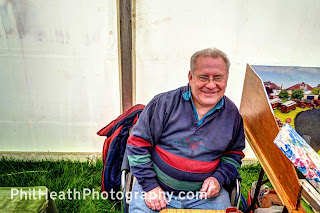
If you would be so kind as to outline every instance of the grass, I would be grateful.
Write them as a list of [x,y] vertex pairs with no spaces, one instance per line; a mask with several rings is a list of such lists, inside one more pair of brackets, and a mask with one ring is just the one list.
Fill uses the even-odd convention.
[[280,109],[276,109],[274,110],[275,116],[281,119],[281,120],[285,125],[287,118],[291,118],[291,122],[289,123],[291,126],[291,127],[295,128],[294,123],[294,119],[298,113],[304,111],[309,110],[311,109],[307,107],[305,108],[296,107],[296,109],[294,110],[289,111],[291,112],[286,113],[282,113]]
[[[0,160],[0,187],[18,187],[41,186],[46,186],[51,191],[59,192],[63,191],[67,194],[68,189],[76,189],[81,192],[83,188],[95,189],[95,191],[101,191],[101,184],[103,163],[101,159],[93,163],[89,161],[85,162],[72,161],[68,160],[58,160],[60,161],[46,160],[39,161],[33,160],[21,160],[9,159],[2,157]],[[72,199],[70,200],[66,199],[62,200],[56,198],[55,202],[58,212],[65,212],[69,213],[76,212],[120,212],[120,202],[100,199]],[[251,189],[252,182],[257,181],[261,167],[259,164],[252,164],[240,167],[239,172],[242,178],[241,191],[245,198],[247,199],[249,190]],[[267,184],[272,190],[272,185],[268,183]],[[265,175],[264,180],[267,178]]]
[[[242,179],[241,186],[241,192],[247,200],[248,196],[248,193],[252,186],[252,184],[253,182],[258,180],[259,175],[261,168],[260,164],[249,164],[251,165],[246,165],[241,167],[239,170],[240,175]],[[269,181],[268,183],[265,184],[271,188],[269,189],[273,189],[273,188]],[[266,180],[267,178],[267,177],[265,174],[263,180]]]
[[[88,161],[86,162],[81,162],[66,160],[53,161],[49,160],[36,161],[32,160],[19,160],[7,159],[2,157],[0,160],[0,187],[16,187],[45,186],[52,192],[53,191],[58,193],[64,191],[66,195],[69,188],[72,192],[74,188],[78,191],[82,192],[83,188],[93,189],[96,191],[101,191],[101,183],[103,163],[102,160],[98,160],[94,165]],[[120,212],[120,206],[119,202],[102,199],[90,199],[86,198],[84,201],[82,194],[80,199],[62,199],[64,200],[56,199],[55,202],[58,212]]]

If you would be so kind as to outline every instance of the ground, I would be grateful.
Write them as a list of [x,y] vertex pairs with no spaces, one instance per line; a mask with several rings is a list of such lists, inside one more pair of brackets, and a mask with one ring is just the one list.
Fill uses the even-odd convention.
[[[65,160],[54,161],[49,159],[40,161],[34,160],[20,160],[8,159],[0,156],[0,187],[8,186],[12,187],[37,186],[47,186],[50,191],[60,192],[61,191],[66,191],[70,188],[75,188],[79,191],[84,188],[94,189],[100,191],[103,163],[101,159],[95,162],[88,161],[86,162],[81,162]],[[59,212],[120,212],[120,201],[114,200],[116,201],[97,199],[94,200],[86,198],[88,199],[55,200],[55,203]],[[241,191],[246,200],[250,189],[253,182],[258,180],[259,173],[261,168],[259,164],[252,164],[241,167],[239,170],[242,180],[241,185]],[[266,183],[271,187],[270,183]],[[311,213],[313,211],[307,211]]]

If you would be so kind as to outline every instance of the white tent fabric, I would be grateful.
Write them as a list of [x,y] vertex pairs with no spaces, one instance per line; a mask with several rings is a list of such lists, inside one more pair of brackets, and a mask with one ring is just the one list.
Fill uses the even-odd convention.
[[0,97],[0,151],[45,152],[94,152],[101,151],[103,142],[96,132],[115,116],[120,113],[120,104],[117,37],[117,14],[115,1],[85,0],[66,1],[62,0],[49,1],[27,0],[25,1],[0,1]]
[[[117,12],[116,1],[102,0],[41,1],[37,0],[14,1],[0,0],[0,151],[43,152],[100,152],[104,140],[96,135],[97,131],[119,115],[120,111]],[[189,59],[193,52],[208,47],[216,47],[226,52],[231,61],[230,76],[226,93],[239,107],[246,64],[300,66],[319,66],[320,51],[320,26],[319,18],[320,4],[318,0],[224,0],[175,0],[136,0],[136,103],[145,104],[156,94],[187,84],[187,76],[189,69]],[[247,148],[246,154],[249,158],[254,155]]]

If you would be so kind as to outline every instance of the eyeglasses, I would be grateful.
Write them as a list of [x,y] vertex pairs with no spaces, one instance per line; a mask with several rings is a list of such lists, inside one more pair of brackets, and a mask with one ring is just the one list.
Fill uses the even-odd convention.
[[205,76],[199,75],[201,76],[197,76],[198,81],[205,83],[210,83],[210,79],[212,79],[212,80],[214,83],[221,82],[225,79],[223,76],[217,76],[212,78],[208,77],[209,76]]

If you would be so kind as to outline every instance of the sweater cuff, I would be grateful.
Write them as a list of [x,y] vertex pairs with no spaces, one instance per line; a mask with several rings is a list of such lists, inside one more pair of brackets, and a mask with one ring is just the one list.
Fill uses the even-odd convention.
[[218,171],[217,171],[211,176],[217,179],[221,187],[223,187],[224,183],[225,185],[225,180],[223,174],[222,174]]
[[140,185],[141,185],[143,190],[146,192],[148,192],[155,188],[159,186],[158,182],[157,182],[156,178],[145,178],[147,179],[143,179],[143,181],[141,183],[138,181]]

